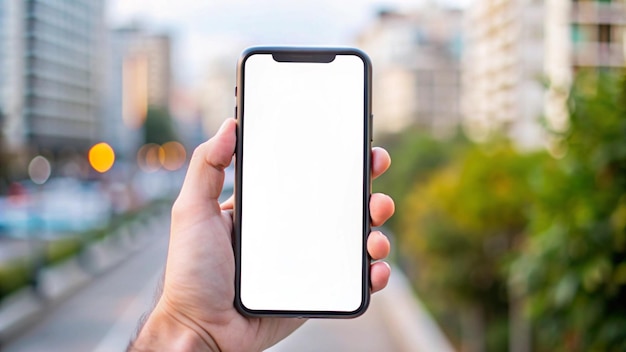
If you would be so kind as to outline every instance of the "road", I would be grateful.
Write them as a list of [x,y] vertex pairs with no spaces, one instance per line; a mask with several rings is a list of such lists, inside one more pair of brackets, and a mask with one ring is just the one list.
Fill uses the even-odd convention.
[[[161,233],[154,233],[147,237],[142,249],[113,269],[91,281],[88,285],[47,311],[45,315],[30,329],[11,341],[4,349],[9,352],[26,351],[32,352],[45,351],[120,351],[124,350],[137,325],[138,318],[153,305],[156,286],[162,275],[167,249],[167,235],[168,224],[163,222],[162,226],[150,226],[161,229]],[[382,316],[384,308],[374,294],[369,310],[360,318],[349,320],[311,320],[295,333],[271,349],[272,352],[296,351],[393,351],[397,349]]]
[[145,237],[144,248],[108,272],[92,280],[88,285],[59,304],[49,309],[41,320],[30,329],[4,347],[6,351],[123,351],[136,327],[138,318],[149,309],[154,297],[156,287],[162,273],[165,260],[168,241],[167,224],[154,228],[162,228],[162,233],[155,233]]

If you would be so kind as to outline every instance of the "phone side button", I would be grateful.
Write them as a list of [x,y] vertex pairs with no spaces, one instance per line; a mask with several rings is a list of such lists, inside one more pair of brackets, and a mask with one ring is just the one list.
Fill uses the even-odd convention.
[[373,142],[373,119],[374,115],[372,113],[370,116],[369,127],[369,134],[370,142]]
[[[239,120],[237,114],[238,113],[237,106],[235,106],[234,111],[234,116],[233,118],[237,120],[237,123],[239,123]],[[238,141],[235,145],[235,149],[233,155],[236,155],[237,153],[238,145]],[[237,136],[237,140],[239,140],[239,128],[236,129]]]

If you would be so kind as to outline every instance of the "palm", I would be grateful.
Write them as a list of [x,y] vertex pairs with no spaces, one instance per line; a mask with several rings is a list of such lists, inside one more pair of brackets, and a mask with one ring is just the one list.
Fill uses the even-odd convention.
[[[215,332],[212,336],[223,350],[260,350],[272,345],[281,338],[289,334],[303,323],[304,319],[247,318],[239,314],[233,306],[235,269],[231,238],[232,228],[232,219],[229,211],[221,211],[221,215],[190,222],[189,214],[180,222],[174,213],[172,231],[178,234],[172,237],[169,250],[174,253],[183,249],[188,252],[190,243],[204,243],[204,245],[195,245],[193,258],[203,258],[201,263],[191,262],[185,258],[170,258],[168,261],[164,291],[164,298],[178,310],[202,324],[205,331],[212,331],[215,326],[222,326],[227,334],[223,337]],[[241,338],[234,340],[227,338],[234,335]]]

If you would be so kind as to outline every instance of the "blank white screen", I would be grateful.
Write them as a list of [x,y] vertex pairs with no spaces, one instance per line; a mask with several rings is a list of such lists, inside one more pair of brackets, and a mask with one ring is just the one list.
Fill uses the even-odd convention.
[[359,57],[352,55],[339,55],[330,63],[275,62],[271,54],[254,54],[245,63],[244,89],[241,230],[241,302],[250,310],[332,311],[353,312],[362,305],[364,150],[364,63]]

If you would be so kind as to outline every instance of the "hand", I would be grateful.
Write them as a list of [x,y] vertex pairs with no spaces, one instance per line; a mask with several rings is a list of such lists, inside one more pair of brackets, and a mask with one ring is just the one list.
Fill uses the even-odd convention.
[[[220,205],[217,200],[222,190],[224,179],[224,169],[231,163],[236,143],[236,121],[228,118],[215,136],[194,151],[182,189],[173,207],[170,243],[162,296],[130,349],[145,350],[177,350],[250,351],[263,350],[283,339],[304,323],[305,319],[285,318],[252,318],[243,316],[233,307],[234,297],[235,264],[232,243],[233,222],[231,212],[233,205],[233,198]],[[378,227],[393,215],[394,207],[392,199],[384,194],[373,194],[370,201],[371,224]],[[386,236],[374,230],[368,237],[367,246],[370,256],[375,260],[384,259],[389,253],[390,245]],[[390,268],[387,263],[379,261],[372,264],[370,270],[372,293],[385,288],[390,275]],[[375,179],[390,166],[390,157],[384,149],[374,148],[372,152],[372,175]]]

